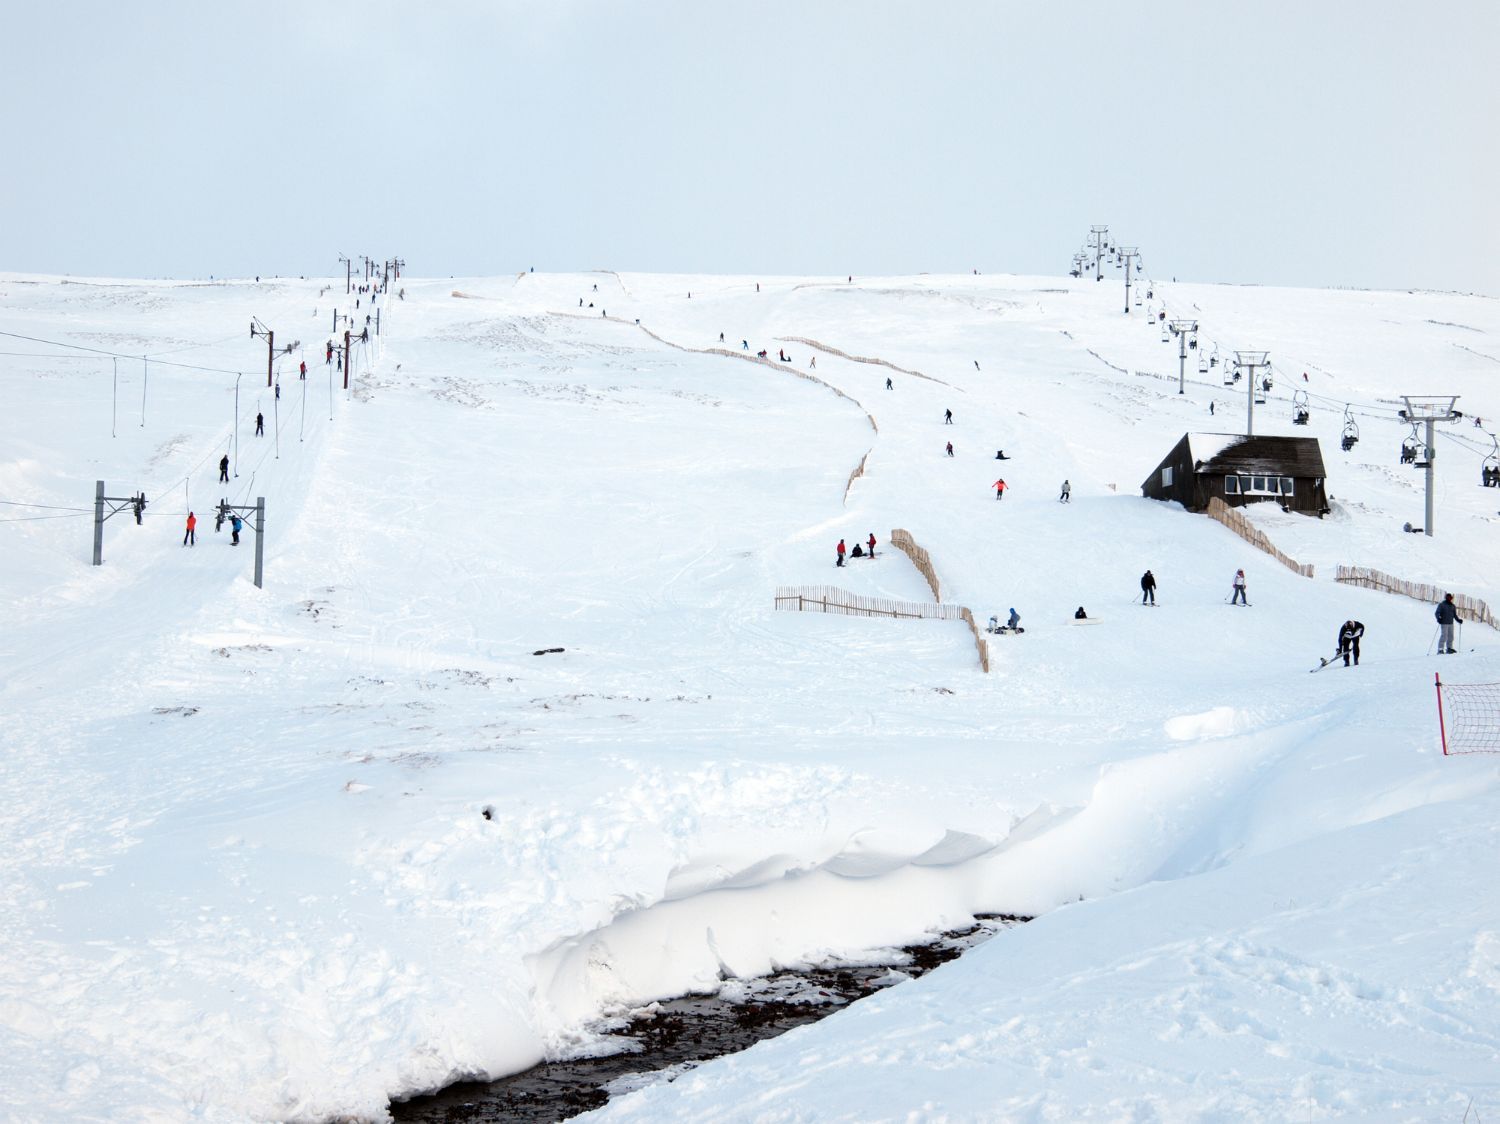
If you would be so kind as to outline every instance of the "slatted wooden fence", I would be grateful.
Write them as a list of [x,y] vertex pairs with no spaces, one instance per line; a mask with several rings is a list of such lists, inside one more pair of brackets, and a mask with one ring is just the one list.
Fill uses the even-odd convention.
[[[1336,582],[1374,589],[1435,605],[1443,600],[1446,594],[1453,591],[1435,585],[1407,581],[1371,568],[1341,565],[1337,567]],[[1462,619],[1466,621],[1477,621],[1493,628],[1500,628],[1492,611],[1484,600],[1461,593],[1454,593],[1454,602]]]
[[832,586],[808,586],[804,587],[778,587],[775,594],[775,608],[783,610],[821,612],[857,616],[874,616],[911,619],[961,620],[967,611],[956,605],[905,602],[897,600],[860,595]]
[[892,529],[890,541],[892,545],[906,553],[927,581],[936,601],[942,602],[940,582],[928,553],[924,548],[920,547],[905,529]]
[[1305,577],[1312,578],[1314,574],[1314,565],[1298,563],[1275,546],[1264,533],[1254,526],[1242,513],[1226,504],[1223,500],[1216,496],[1209,499],[1207,515],[1224,525],[1252,545],[1275,558],[1285,566]]

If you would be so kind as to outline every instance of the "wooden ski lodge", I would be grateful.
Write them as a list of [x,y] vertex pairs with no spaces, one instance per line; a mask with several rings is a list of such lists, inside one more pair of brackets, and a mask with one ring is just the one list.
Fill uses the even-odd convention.
[[1320,517],[1328,512],[1324,464],[1318,439],[1310,437],[1255,436],[1187,432],[1141,486],[1144,497],[1181,503],[1189,511],[1204,513],[1212,496],[1233,507],[1257,502],[1272,501],[1289,510]]

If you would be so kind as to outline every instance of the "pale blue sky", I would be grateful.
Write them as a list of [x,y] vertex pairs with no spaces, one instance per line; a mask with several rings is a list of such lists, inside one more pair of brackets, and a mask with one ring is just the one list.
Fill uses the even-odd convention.
[[166,0],[3,0],[5,103],[0,119],[0,269],[158,277],[335,272],[338,253],[401,254],[419,275],[588,269],[772,273],[1063,272],[1094,222],[1139,245],[1152,273],[1204,280],[1317,286],[1424,287],[1500,293],[1500,164],[1493,127],[1500,116],[1500,4],[1494,0],[1064,3],[760,0],[732,5],[705,0],[466,2]]

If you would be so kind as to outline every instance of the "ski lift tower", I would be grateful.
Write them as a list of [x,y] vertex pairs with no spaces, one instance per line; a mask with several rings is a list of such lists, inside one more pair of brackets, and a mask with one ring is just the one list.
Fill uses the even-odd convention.
[[1169,322],[1170,330],[1179,336],[1179,395],[1183,394],[1185,390],[1185,355],[1187,348],[1187,341],[1189,333],[1196,333],[1199,327],[1197,319],[1174,319]]
[[1128,315],[1130,311],[1131,270],[1133,261],[1138,261],[1140,254],[1137,246],[1120,246],[1119,255],[1123,262],[1125,273],[1125,299],[1124,312]]
[[1103,224],[1096,224],[1091,226],[1091,237],[1094,244],[1094,258],[1096,270],[1096,282],[1102,279],[1102,263],[1105,247],[1104,238],[1108,232],[1108,226]]
[[1256,369],[1269,366],[1268,357],[1269,353],[1265,351],[1244,351],[1236,350],[1235,355],[1236,367],[1241,368],[1248,368],[1247,387],[1247,436],[1253,436],[1253,418],[1256,388]]
[[1434,495],[1435,423],[1440,422],[1450,422],[1462,417],[1454,408],[1457,396],[1409,396],[1403,396],[1406,407],[1402,414],[1404,419],[1413,423],[1425,421],[1425,459],[1420,466],[1425,469],[1425,514],[1424,533],[1429,537],[1433,536]]

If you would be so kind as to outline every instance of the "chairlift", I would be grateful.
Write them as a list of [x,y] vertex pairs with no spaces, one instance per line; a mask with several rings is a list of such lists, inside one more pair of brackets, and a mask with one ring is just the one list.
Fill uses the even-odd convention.
[[1189,335],[1187,345],[1189,349],[1196,350],[1198,347],[1198,342],[1196,332]]
[[1310,418],[1310,411],[1308,407],[1308,393],[1303,390],[1297,390],[1294,394],[1292,421],[1294,425],[1307,425]]
[[1161,342],[1170,342],[1171,332],[1167,325],[1163,322],[1161,332]]
[[1209,368],[1207,358],[1200,352],[1198,363],[1198,370],[1200,374],[1206,374]]
[[1217,344],[1215,344],[1209,358],[1209,365],[1212,367],[1218,365],[1218,349]]
[[1341,449],[1346,452],[1350,450],[1359,442],[1359,428],[1350,413],[1350,408],[1346,405],[1344,416],[1344,423],[1341,438]]
[[1482,484],[1486,487],[1500,487],[1500,439],[1492,434],[1492,452],[1482,460]]
[[1421,443],[1414,434],[1403,439],[1401,446],[1400,463],[1405,464],[1412,464],[1416,462],[1418,453]]
[[1239,372],[1231,366],[1227,364],[1222,368],[1223,381],[1223,385],[1228,386],[1232,386],[1239,380]]
[[1264,380],[1254,388],[1254,402],[1258,405],[1265,404],[1267,400],[1266,394],[1269,388],[1269,380]]

